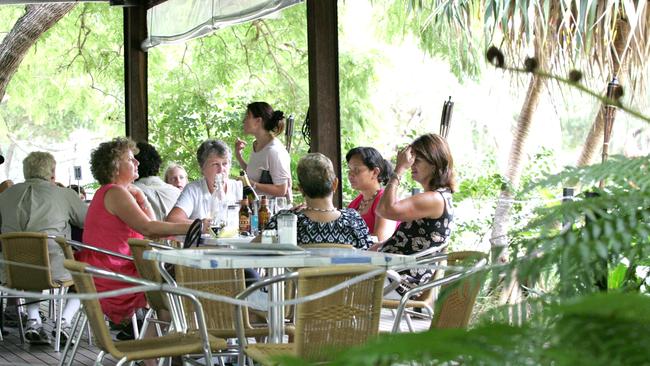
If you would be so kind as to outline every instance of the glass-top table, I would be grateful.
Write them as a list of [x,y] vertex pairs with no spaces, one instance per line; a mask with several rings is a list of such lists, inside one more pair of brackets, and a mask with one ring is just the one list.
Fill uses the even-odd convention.
[[[221,240],[218,247],[207,246],[193,249],[151,250],[143,253],[145,259],[203,269],[268,268],[271,276],[283,273],[284,268],[319,267],[323,266],[356,264],[381,266],[386,268],[395,267],[406,267],[416,265],[416,257],[410,256],[366,251],[355,249],[327,248],[312,248],[305,250],[289,244],[259,244],[246,243],[239,240]],[[269,341],[273,343],[281,343],[284,336],[284,305],[269,306],[268,312],[269,332]],[[284,302],[284,293],[281,282],[269,286],[269,300],[273,303]]]

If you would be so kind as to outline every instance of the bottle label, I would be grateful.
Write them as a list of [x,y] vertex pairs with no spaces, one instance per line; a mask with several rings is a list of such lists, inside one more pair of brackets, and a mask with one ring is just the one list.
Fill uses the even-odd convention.
[[249,216],[241,215],[240,214],[239,221],[239,229],[240,233],[246,233],[246,234],[250,233],[251,225],[251,221]]

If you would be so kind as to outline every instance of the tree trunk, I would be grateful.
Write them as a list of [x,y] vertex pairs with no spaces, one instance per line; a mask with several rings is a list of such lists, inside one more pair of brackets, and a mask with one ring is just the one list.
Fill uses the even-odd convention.
[[[592,163],[597,148],[602,146],[603,140],[604,118],[604,104],[602,104],[597,114],[583,146],[580,156],[576,166],[585,166]],[[622,61],[619,58],[624,52],[630,30],[629,22],[624,18],[619,18],[616,24],[616,35],[614,41],[614,48],[611,50],[613,63],[612,68],[613,75],[616,75],[621,85],[623,76],[627,73],[624,72],[630,56],[626,56]]]
[[7,86],[30,47],[35,43],[42,34],[48,30],[74,7],[77,4],[71,3],[61,4],[31,5],[26,7],[26,13],[18,19],[11,30],[5,37],[0,44],[0,101],[3,99],[6,92]]
[[527,93],[517,123],[510,152],[506,177],[508,185],[501,193],[496,207],[491,236],[490,240],[491,244],[491,251],[492,263],[503,263],[507,262],[508,256],[507,248],[508,244],[507,232],[509,227],[510,217],[509,213],[512,205],[513,189],[518,186],[523,166],[523,161],[525,146],[528,136],[533,115],[539,103],[542,89],[545,83],[544,79],[537,76],[533,75],[530,81]]

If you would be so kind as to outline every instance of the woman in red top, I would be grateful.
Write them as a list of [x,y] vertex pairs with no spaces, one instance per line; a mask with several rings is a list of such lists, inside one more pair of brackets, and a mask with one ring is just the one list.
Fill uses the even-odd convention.
[[361,192],[347,207],[357,210],[368,226],[371,235],[376,236],[380,242],[385,240],[392,235],[396,227],[397,223],[394,221],[386,219],[376,214],[376,208],[383,193],[382,185],[386,183],[393,172],[392,164],[385,160],[377,150],[371,147],[357,147],[350,150],[346,155],[346,160],[348,164],[348,178],[353,188]]
[[[94,177],[102,186],[95,194],[88,209],[83,234],[83,242],[101,248],[127,255],[131,255],[127,240],[131,238],[156,237],[187,233],[190,223],[169,223],[154,220],[154,214],[150,205],[142,191],[131,183],[138,178],[138,162],[133,156],[138,152],[134,142],[126,138],[116,138],[111,141],[102,143],[91,153],[91,170]],[[135,310],[147,306],[143,292],[100,299],[102,310],[113,322],[118,323],[132,316]],[[89,250],[82,250],[76,254],[76,259],[100,268],[130,276],[139,277],[133,262],[113,257]],[[133,286],[123,282],[95,277],[94,281],[99,293]]]

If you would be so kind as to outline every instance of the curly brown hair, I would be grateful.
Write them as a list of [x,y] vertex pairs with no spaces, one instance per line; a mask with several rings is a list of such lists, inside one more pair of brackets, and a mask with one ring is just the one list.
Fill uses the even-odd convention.
[[449,188],[453,194],[456,190],[456,185],[453,165],[453,158],[448,145],[445,139],[439,135],[430,133],[421,136],[415,139],[411,146],[414,154],[433,166],[433,175],[428,185],[434,190],[440,188]]
[[119,168],[119,161],[124,153],[128,152],[130,149],[135,155],[139,152],[134,141],[128,138],[122,137],[117,137],[110,141],[101,143],[97,148],[92,151],[90,164],[93,177],[102,185],[108,184],[113,182]]

